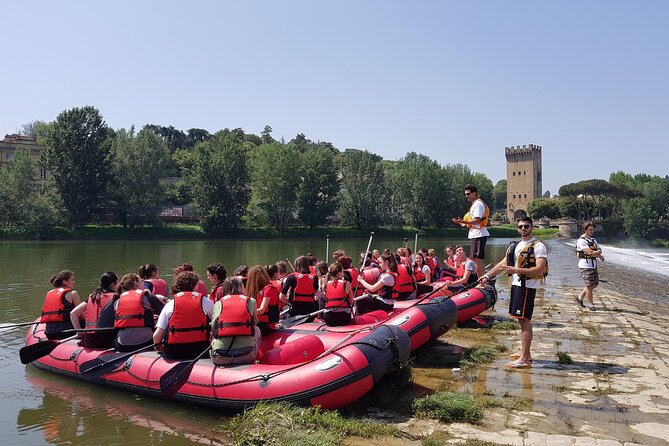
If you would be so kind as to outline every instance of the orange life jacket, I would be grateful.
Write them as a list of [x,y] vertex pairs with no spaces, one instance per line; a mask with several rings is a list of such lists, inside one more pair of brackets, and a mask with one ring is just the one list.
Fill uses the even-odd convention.
[[278,322],[280,317],[279,302],[279,294],[274,285],[271,283],[264,287],[262,291],[259,292],[256,300],[257,302],[257,306],[259,309],[265,297],[269,297],[270,300],[268,308],[266,312],[258,315],[259,321],[269,324],[273,324]]
[[70,321],[69,315],[74,305],[65,299],[65,294],[73,290],[65,288],[55,288],[47,293],[45,299],[42,309],[41,323],[46,323]]
[[[484,213],[484,214],[478,224],[479,225],[479,229],[482,229],[488,225],[489,221],[489,212],[490,212],[489,208],[485,202],[479,198],[478,200],[479,200],[483,203],[485,208]],[[471,214],[471,210],[477,200],[475,200],[463,219],[463,220],[470,221],[472,220]]]
[[350,307],[351,303],[346,292],[346,281],[335,279],[327,283],[325,295],[326,299],[325,308],[343,308]]
[[188,291],[177,293],[174,297],[173,306],[173,311],[168,323],[167,334],[167,343],[172,345],[177,344],[204,342],[209,341],[210,335],[210,318],[202,311],[202,305],[203,295],[196,292]]
[[85,328],[99,328],[99,319],[101,311],[118,295],[113,292],[101,293],[97,300],[92,299],[93,295],[89,296],[86,307],[85,314]]
[[252,320],[252,316],[249,312],[247,307],[248,299],[246,295],[226,295],[219,301],[222,306],[220,315],[216,318],[213,334],[215,338],[220,338],[234,336],[253,336],[254,332],[254,324]]
[[416,288],[415,281],[414,277],[410,274],[408,266],[402,264],[398,264],[398,276],[396,281],[396,285],[399,293],[413,292]]
[[154,323],[152,310],[144,308],[142,302],[144,293],[149,291],[142,289],[138,289],[124,292],[120,296],[115,317],[114,328],[153,327]]
[[151,283],[153,286],[153,294],[165,296],[168,296],[167,285],[164,279],[147,279],[146,281]]
[[315,291],[313,287],[314,279],[314,274],[293,273],[296,279],[297,283],[294,290],[294,294],[293,301],[298,302],[314,302]]
[[458,264],[458,265],[456,268],[456,278],[458,279],[462,279],[460,278],[464,277],[466,262],[467,260],[464,261]]

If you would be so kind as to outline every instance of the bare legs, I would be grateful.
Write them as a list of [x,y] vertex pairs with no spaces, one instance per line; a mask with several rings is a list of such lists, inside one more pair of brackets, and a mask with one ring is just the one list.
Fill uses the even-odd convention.
[[531,356],[530,349],[533,336],[532,324],[531,320],[523,319],[517,319],[521,327],[521,349],[520,356],[517,361],[519,363],[527,364],[531,361]]

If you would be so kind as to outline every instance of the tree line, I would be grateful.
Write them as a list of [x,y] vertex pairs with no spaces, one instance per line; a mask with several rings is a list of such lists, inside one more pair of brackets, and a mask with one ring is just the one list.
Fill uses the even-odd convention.
[[[148,124],[140,129],[110,129],[96,108],[88,106],[62,111],[53,122],[33,122],[24,126],[23,133],[34,136],[48,147],[40,163],[52,173],[46,185],[38,189],[31,180],[34,167],[27,151],[17,150],[8,170],[0,172],[0,191],[6,199],[0,205],[0,228],[21,230],[31,235],[42,236],[55,226],[78,227],[110,216],[126,227],[157,223],[157,216],[165,207],[191,204],[204,232],[225,235],[240,227],[267,227],[282,231],[293,224],[314,227],[335,224],[370,230],[381,226],[400,227],[409,225],[419,229],[450,227],[450,219],[465,212],[469,205],[462,192],[465,184],[475,184],[498,220],[503,218],[506,207],[506,179],[496,183],[462,164],[442,165],[422,154],[410,152],[397,161],[386,160],[366,150],[348,149],[341,151],[328,142],[312,141],[301,133],[289,141],[274,139],[270,125],[258,135],[227,128],[214,133],[195,128],[184,132],[173,127]],[[567,185],[560,189],[560,198],[535,200],[528,210],[531,216],[554,218],[596,210],[601,217],[613,215],[603,203],[609,203],[606,191]],[[625,214],[625,206],[644,207],[645,192],[654,193],[655,189],[639,190],[641,179],[618,173],[607,183],[627,192],[618,198],[618,212]],[[653,216],[666,214],[667,206],[653,201]]]

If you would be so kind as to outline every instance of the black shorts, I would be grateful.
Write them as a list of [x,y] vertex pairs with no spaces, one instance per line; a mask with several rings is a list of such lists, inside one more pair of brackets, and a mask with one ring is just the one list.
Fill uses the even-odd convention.
[[485,247],[488,236],[483,237],[475,238],[470,240],[470,253],[469,257],[472,259],[477,258],[482,260],[485,259]]
[[533,312],[536,293],[536,289],[513,285],[511,289],[509,309],[509,315],[513,318],[531,320]]

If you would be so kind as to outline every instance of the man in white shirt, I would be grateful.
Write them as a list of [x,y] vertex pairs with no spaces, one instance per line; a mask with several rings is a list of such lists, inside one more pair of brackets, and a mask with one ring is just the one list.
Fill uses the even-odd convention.
[[504,367],[514,369],[529,368],[532,360],[530,350],[533,335],[531,319],[534,307],[534,302],[537,288],[541,286],[543,277],[547,270],[547,251],[545,245],[532,235],[533,223],[531,217],[523,217],[518,220],[517,227],[522,239],[510,245],[506,256],[486,274],[481,277],[481,284],[486,285],[489,279],[499,273],[513,274],[512,284],[510,294],[509,314],[511,318],[517,319],[521,327],[521,352],[510,356],[517,359],[506,364]]
[[590,311],[596,311],[593,301],[593,290],[599,285],[598,264],[598,259],[603,261],[602,251],[594,237],[595,229],[594,223],[590,221],[583,222],[583,233],[576,242],[576,252],[579,259],[578,264],[585,286],[576,300],[580,307],[585,307],[583,300],[585,300]]
[[480,277],[485,273],[485,247],[487,239],[490,235],[486,227],[489,220],[489,209],[485,203],[481,200],[476,186],[467,184],[464,188],[464,193],[466,198],[471,204],[470,208],[464,218],[453,218],[452,222],[461,226],[469,228],[468,238],[470,239],[470,253],[469,258],[475,262],[477,275]]

